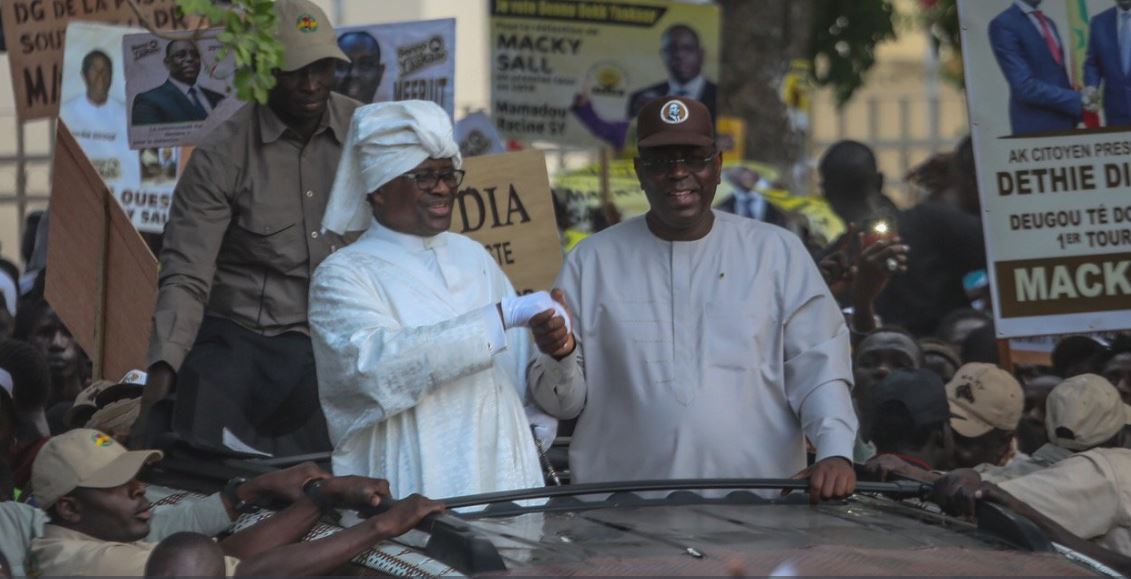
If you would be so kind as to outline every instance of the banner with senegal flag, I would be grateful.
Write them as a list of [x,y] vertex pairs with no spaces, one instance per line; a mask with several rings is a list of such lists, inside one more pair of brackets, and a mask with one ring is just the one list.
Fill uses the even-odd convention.
[[1131,323],[1131,165],[1131,38],[1124,13],[1131,0],[958,0],[968,107],[981,203],[997,338],[1128,330]]
[[[1065,39],[1069,55],[1070,70],[1073,86],[1078,90],[1085,86],[1085,67],[1089,38],[1089,14],[1086,0],[1065,0],[1069,27],[1068,33]],[[1098,128],[1100,124],[1099,112],[1084,110],[1082,121],[1086,128]]]

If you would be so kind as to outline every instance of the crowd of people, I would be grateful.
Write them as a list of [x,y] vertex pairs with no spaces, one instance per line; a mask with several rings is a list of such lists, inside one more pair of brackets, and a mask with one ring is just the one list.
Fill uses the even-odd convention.
[[[44,297],[45,221],[28,227],[23,270],[4,262],[0,286],[0,569],[11,574],[206,574],[329,573],[369,545],[404,532],[444,506],[430,499],[544,485],[538,456],[560,428],[572,433],[568,461],[573,482],[700,478],[803,478],[813,502],[847,498],[860,478],[912,478],[935,485],[934,501],[951,514],[972,515],[980,501],[1004,504],[1032,519],[1055,540],[1122,570],[1131,570],[1131,449],[1131,335],[1073,336],[1060,340],[1046,365],[1018,365],[1000,359],[985,276],[986,260],[970,141],[930,160],[908,177],[930,192],[926,199],[903,210],[884,195],[884,177],[867,145],[846,140],[827,149],[818,166],[821,193],[849,229],[823,248],[797,231],[712,207],[722,168],[711,111],[695,99],[672,96],[649,101],[636,114],[636,172],[651,210],[593,234],[570,251],[552,288],[520,296],[482,244],[448,230],[464,171],[448,114],[431,102],[409,101],[364,105],[332,91],[337,62],[347,62],[322,11],[306,0],[278,0],[284,55],[267,104],[248,104],[197,147],[178,186],[161,248],[159,292],[146,366],[116,380],[91,380],[91,364]],[[235,478],[216,496],[155,508],[138,476],[145,465],[184,448],[234,457],[280,457],[330,451],[330,473],[307,463],[248,481]],[[381,505],[391,508],[328,538],[296,545],[324,511]],[[234,519],[267,500],[288,505],[273,517],[240,532],[225,534]],[[305,16],[324,24],[298,34],[284,28]]]

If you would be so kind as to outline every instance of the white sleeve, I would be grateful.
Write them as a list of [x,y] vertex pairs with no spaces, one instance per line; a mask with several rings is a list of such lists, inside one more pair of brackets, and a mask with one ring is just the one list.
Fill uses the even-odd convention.
[[584,408],[587,395],[587,386],[585,381],[581,348],[579,342],[572,353],[559,361],[548,355],[540,354],[533,360],[528,371],[528,381],[532,397],[537,404],[550,415],[562,419],[571,419],[577,417]]
[[800,411],[801,424],[806,435],[816,448],[816,461],[835,456],[843,457],[852,462],[858,420],[853,408],[847,384],[842,381],[825,382],[810,393],[802,403]]
[[150,523],[150,531],[146,538],[147,542],[157,543],[171,535],[180,532],[193,532],[213,537],[231,528],[232,522],[219,494],[217,493],[201,499],[185,499],[173,505],[155,506]]
[[332,431],[343,432],[364,423],[376,423],[415,406],[429,393],[458,379],[491,368],[497,348],[483,308],[479,308],[440,323],[418,327],[403,327],[390,308],[382,290],[343,266],[323,266],[317,270],[312,280],[309,319],[320,385],[320,397]]
[[796,236],[784,233],[782,239],[791,264],[783,290],[783,337],[785,390],[791,406],[800,418],[804,432],[817,449],[817,460],[833,456],[842,456],[851,461],[858,423],[849,392],[852,382],[849,333],[840,309],[828,289],[816,265]]
[[585,331],[585,322],[580,302],[580,271],[578,253],[568,254],[554,286],[564,292],[568,307],[573,317],[573,329],[575,348],[571,354],[559,361],[548,355],[539,352],[533,357],[527,370],[527,379],[531,398],[547,413],[560,419],[571,419],[577,417],[585,407],[587,396],[587,384],[585,379],[582,337]]

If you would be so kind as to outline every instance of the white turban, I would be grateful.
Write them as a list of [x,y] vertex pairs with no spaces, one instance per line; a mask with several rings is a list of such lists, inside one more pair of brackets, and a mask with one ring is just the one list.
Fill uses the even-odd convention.
[[353,116],[322,223],[323,229],[339,234],[367,229],[373,217],[366,196],[398,176],[411,170],[429,158],[452,158],[456,168],[460,168],[462,164],[459,148],[453,137],[453,128],[447,112],[431,101],[410,100],[376,103],[357,108]]

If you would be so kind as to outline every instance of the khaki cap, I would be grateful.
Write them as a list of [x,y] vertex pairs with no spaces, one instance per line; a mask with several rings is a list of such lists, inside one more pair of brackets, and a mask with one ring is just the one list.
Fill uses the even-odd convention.
[[164,455],[159,451],[128,451],[107,434],[91,429],[76,429],[50,439],[40,450],[32,466],[31,484],[33,493],[41,508],[49,508],[61,497],[79,487],[92,488],[113,488],[124,484],[133,479],[144,465],[161,459]]
[[1024,403],[1022,387],[1011,374],[991,364],[981,363],[968,363],[959,369],[952,380],[945,386],[952,416],[950,422],[954,431],[967,438],[979,437],[996,428],[1005,431],[1015,431],[1020,421]]
[[1090,449],[1113,438],[1125,426],[1131,423],[1131,406],[1124,404],[1117,389],[1106,379],[1094,374],[1083,374],[1067,379],[1051,391],[1046,402],[1046,427],[1049,439],[1054,444],[1066,449],[1080,451]]
[[334,58],[348,63],[351,61],[338,46],[335,32],[327,16],[317,5],[308,0],[277,0],[275,4],[277,16],[277,26],[276,37],[283,46],[283,53],[280,69],[285,72],[297,70],[317,61],[327,58]]

